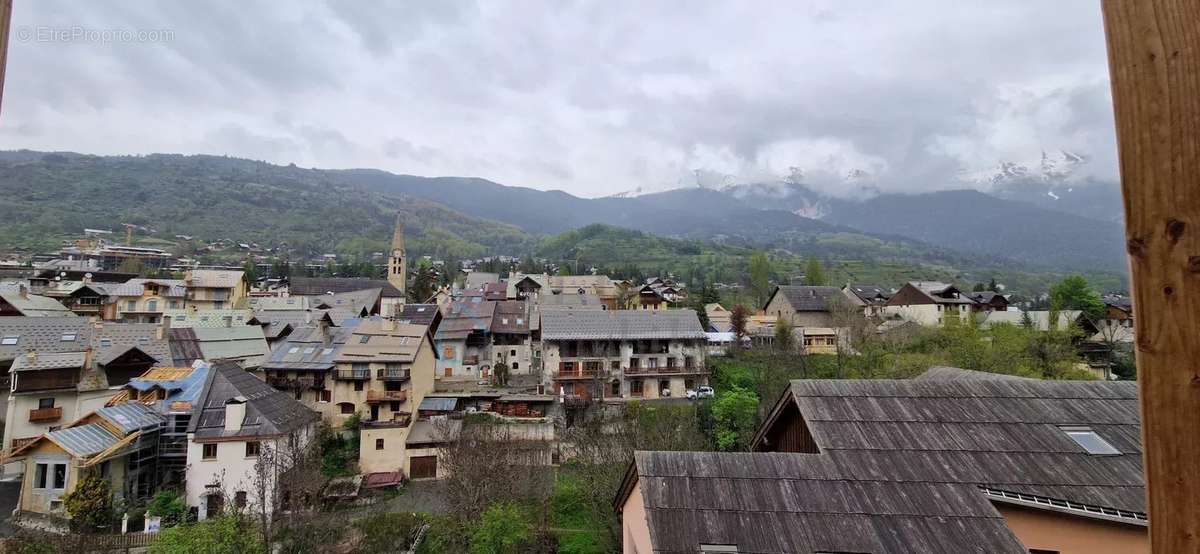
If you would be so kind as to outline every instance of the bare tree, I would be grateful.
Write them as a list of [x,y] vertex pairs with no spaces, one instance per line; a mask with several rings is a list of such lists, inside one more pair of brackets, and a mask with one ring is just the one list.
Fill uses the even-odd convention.
[[446,490],[446,497],[452,513],[463,521],[472,521],[488,506],[496,502],[542,499],[548,495],[551,484],[549,442],[539,435],[540,427],[536,425],[509,425],[486,423],[464,423],[460,421],[446,419],[435,422],[435,435],[440,443],[438,463]]
[[279,514],[285,511],[298,511],[310,508],[319,500],[319,495],[327,480],[320,471],[321,463],[319,450],[312,429],[301,428],[273,441],[261,443],[249,484],[253,498],[248,499],[246,508],[258,521],[264,545],[273,544]]
[[870,324],[859,307],[840,296],[833,296],[828,299],[827,304],[831,317],[835,339],[837,378],[845,377],[846,358],[854,351],[853,346],[854,339],[864,337],[870,330]]

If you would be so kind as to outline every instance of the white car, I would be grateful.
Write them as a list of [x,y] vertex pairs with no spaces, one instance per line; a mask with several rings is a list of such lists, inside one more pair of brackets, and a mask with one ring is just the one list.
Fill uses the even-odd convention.
[[693,400],[701,398],[710,398],[714,397],[714,390],[708,386],[702,386],[697,389],[687,391],[687,398]]

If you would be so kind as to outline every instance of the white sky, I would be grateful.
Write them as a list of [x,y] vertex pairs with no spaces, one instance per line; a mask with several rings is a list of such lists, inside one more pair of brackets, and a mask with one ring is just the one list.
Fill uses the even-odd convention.
[[[851,186],[843,177],[852,171],[882,191],[959,188],[964,175],[982,175],[1003,160],[1036,166],[1043,150],[1067,150],[1088,158],[1079,175],[1115,181],[1115,144],[1101,18],[1095,0],[720,2],[418,1],[408,2],[140,2],[16,1],[0,135],[0,149],[68,150],[94,154],[209,153],[326,168],[369,167],[420,175],[479,176],[507,184],[601,196],[637,188],[664,189],[703,180],[726,182],[779,178],[798,166],[811,182],[835,194]],[[147,41],[98,39],[95,31],[166,31],[168,36]]]

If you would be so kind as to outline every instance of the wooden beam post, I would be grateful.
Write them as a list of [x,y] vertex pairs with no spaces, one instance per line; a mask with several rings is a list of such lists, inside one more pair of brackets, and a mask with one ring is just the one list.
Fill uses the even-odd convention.
[[12,0],[0,0],[0,105],[2,105],[2,100],[6,70],[12,8]]
[[1200,552],[1200,4],[1192,0],[1104,0],[1102,4],[1107,40],[1125,212],[1127,246],[1131,267],[1145,472],[1152,550],[1163,553]]

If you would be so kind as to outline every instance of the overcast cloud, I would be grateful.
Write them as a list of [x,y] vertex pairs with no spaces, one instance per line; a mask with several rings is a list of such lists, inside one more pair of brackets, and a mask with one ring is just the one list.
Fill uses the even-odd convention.
[[[0,132],[0,147],[110,154],[166,152],[221,154],[322,168],[371,167],[409,174],[478,176],[505,183],[596,197],[633,189],[779,178],[796,168],[826,191],[843,194],[865,183],[886,191],[952,188],[987,175],[1003,160],[1037,167],[1043,151],[1067,150],[1087,158],[1074,175],[1115,181],[1116,152],[1101,18],[1096,0],[830,2],[565,2],[561,1],[395,2],[384,8],[368,2],[130,2],[17,0]],[[166,30],[147,41],[85,37],[47,40],[46,32]]]

